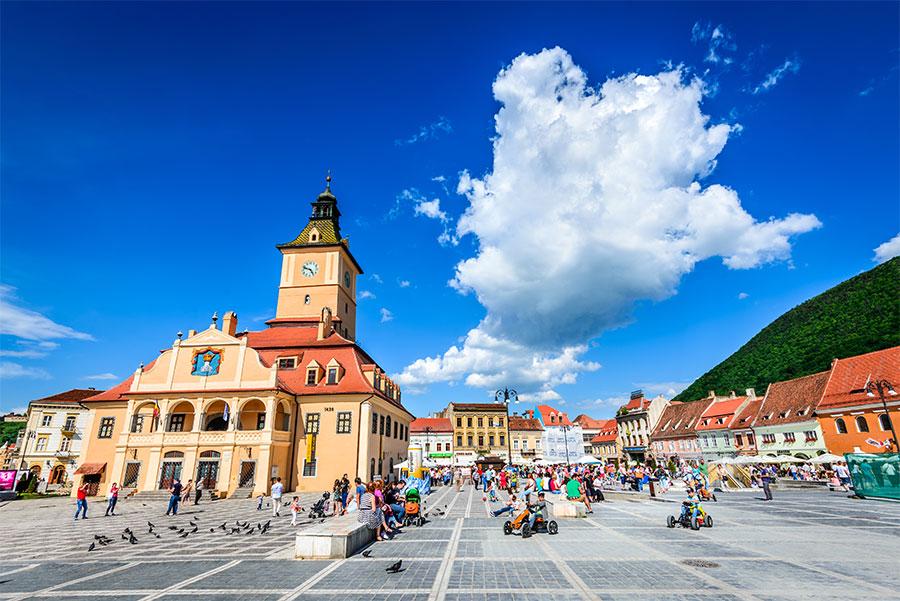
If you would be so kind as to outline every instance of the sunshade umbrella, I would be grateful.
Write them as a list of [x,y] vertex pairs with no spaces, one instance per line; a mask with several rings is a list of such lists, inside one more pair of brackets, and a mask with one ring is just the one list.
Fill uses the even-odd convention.
[[602,463],[596,457],[589,455],[584,455],[576,461],[581,464],[597,464]]

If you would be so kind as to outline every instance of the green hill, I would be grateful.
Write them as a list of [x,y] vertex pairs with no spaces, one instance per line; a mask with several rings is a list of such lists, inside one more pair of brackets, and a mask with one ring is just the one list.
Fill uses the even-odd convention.
[[733,354],[698,379],[674,399],[682,402],[704,398],[711,389],[724,394],[732,390],[739,392],[751,387],[762,395],[769,383],[795,378],[828,369],[833,358],[842,358],[900,345],[900,256],[854,277],[801,304],[776,319]]

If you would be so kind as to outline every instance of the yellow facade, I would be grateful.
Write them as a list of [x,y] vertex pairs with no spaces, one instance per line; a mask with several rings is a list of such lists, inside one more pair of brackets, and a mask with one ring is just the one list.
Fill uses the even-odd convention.
[[452,403],[439,415],[450,419],[453,430],[453,443],[454,455],[458,463],[473,463],[480,458],[497,457],[509,461],[509,448],[508,413],[506,405],[485,403]]

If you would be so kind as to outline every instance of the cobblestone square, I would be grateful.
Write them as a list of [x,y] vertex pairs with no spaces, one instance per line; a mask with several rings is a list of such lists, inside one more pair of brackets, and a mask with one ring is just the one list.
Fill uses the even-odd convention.
[[[160,504],[139,501],[139,496],[120,503],[121,516],[72,521],[72,504],[66,499],[14,502],[0,507],[0,518],[8,539],[16,541],[0,561],[0,600],[107,598],[141,600],[357,601],[495,601],[582,600],[607,601],[833,600],[867,598],[900,599],[900,577],[898,573],[900,504],[849,499],[846,495],[821,491],[783,491],[767,504],[750,493],[720,494],[720,502],[706,505],[716,525],[697,532],[664,526],[666,516],[679,510],[679,496],[644,502],[612,501],[600,504],[589,518],[560,520],[560,535],[539,534],[527,540],[501,532],[504,519],[487,517],[495,504],[482,502],[480,493],[467,486],[460,494],[451,488],[437,488],[425,505],[445,512],[421,528],[409,527],[392,541],[371,544],[367,554],[334,561],[300,561],[292,559],[294,532],[313,523],[306,518],[293,528],[287,515],[271,519],[270,512],[256,510],[254,500],[227,500],[187,507],[178,517],[166,517]],[[272,520],[267,534],[230,534],[237,523],[262,524]],[[95,535],[108,536],[114,542],[88,551]],[[389,575],[384,569],[398,558],[403,560],[403,572]],[[126,526],[137,535],[137,545],[120,537]],[[181,539],[180,528],[192,529],[196,523],[199,530]]]

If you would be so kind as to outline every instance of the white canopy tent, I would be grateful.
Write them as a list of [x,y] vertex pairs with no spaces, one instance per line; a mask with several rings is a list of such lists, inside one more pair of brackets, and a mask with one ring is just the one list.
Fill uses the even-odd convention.
[[593,456],[589,455],[584,455],[578,459],[575,463],[582,464],[598,464],[602,463],[600,460]]
[[815,457],[810,460],[810,463],[814,464],[818,464],[831,463],[838,461],[843,461],[844,459],[842,456],[836,455],[830,453],[826,453]]

